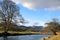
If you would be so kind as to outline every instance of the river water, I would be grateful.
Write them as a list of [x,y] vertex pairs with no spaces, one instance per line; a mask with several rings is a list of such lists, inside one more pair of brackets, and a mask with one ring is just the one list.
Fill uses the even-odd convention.
[[[24,35],[20,36],[9,36],[8,35],[7,40],[41,40],[42,38],[46,38],[50,36],[53,36],[51,35]],[[3,40],[3,37],[0,37],[0,40]]]

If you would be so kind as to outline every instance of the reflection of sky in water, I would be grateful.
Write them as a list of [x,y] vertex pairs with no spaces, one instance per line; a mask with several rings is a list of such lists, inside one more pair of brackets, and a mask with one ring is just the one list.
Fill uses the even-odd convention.
[[3,37],[0,37],[0,40],[3,40]]
[[[9,35],[8,40],[41,40],[41,38],[47,37],[52,35],[25,35],[23,36],[14,36],[16,37],[12,36],[10,36]],[[1,40],[3,40],[2,36],[0,39]]]

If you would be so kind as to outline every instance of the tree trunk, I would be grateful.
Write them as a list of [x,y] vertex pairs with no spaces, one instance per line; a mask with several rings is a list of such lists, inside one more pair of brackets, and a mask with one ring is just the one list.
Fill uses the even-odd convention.
[[5,36],[4,35],[3,40],[8,40],[7,36]]
[[57,35],[56,31],[52,29],[51,30],[55,36],[56,35]]

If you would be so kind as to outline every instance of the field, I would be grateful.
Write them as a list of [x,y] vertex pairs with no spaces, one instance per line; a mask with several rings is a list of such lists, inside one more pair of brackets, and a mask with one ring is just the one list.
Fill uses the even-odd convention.
[[[8,33],[13,34],[15,33],[20,34],[25,34],[29,33],[36,34],[54,34],[51,32],[37,32],[27,31],[23,32],[22,30],[22,32],[16,31],[8,31]],[[0,33],[3,33],[5,31],[0,31]],[[57,34],[60,34],[60,32],[57,32]]]

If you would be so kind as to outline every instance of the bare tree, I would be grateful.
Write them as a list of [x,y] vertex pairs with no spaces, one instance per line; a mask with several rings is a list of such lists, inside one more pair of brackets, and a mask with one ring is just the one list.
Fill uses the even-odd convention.
[[19,8],[15,3],[10,0],[2,0],[4,1],[0,2],[0,23],[4,22],[2,23],[6,24],[4,26],[4,33],[7,33],[9,25],[10,27],[11,25],[10,24],[14,22],[14,23],[18,21],[15,19],[21,18],[21,16],[19,12]]
[[54,35],[57,35],[57,33],[56,33],[58,29],[56,28],[59,28],[60,25],[57,19],[54,18],[51,22],[45,24],[47,24],[47,28],[46,26],[45,29],[50,30],[52,32],[53,32]]

